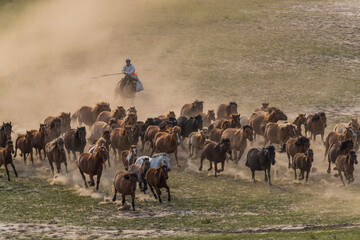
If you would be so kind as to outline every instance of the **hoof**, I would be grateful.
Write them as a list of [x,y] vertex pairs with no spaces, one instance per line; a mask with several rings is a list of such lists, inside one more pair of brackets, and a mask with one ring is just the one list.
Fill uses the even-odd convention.
[[328,168],[327,173],[330,173],[330,169],[329,170]]

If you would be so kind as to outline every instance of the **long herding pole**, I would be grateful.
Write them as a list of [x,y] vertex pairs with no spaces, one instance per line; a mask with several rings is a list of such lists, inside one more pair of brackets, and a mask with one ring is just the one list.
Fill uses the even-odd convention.
[[94,79],[99,78],[110,76],[115,75],[119,75],[124,73],[121,72],[119,73],[104,74],[99,76],[95,76],[93,77]]

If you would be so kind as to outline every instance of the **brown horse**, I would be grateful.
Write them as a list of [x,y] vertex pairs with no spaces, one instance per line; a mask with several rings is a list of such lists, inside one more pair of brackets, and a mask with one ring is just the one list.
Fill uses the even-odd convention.
[[328,167],[327,172],[330,173],[331,171],[331,163],[335,164],[337,157],[341,155],[345,155],[349,153],[353,150],[354,144],[352,140],[345,140],[345,141],[333,143],[330,147],[328,153]]
[[289,138],[293,138],[297,137],[297,133],[296,132],[297,128],[295,124],[289,123],[280,124],[271,122],[266,125],[266,126],[264,134],[264,146],[267,146],[269,142],[271,144],[270,145],[274,143],[279,144],[280,148],[280,152],[281,151],[285,150],[284,145]]
[[134,141],[135,141],[131,126],[126,126],[123,128],[115,128],[110,134],[110,136],[111,146],[114,152],[115,158],[115,162],[116,160],[116,151],[118,151],[119,157],[119,161],[121,158],[121,151],[125,150],[130,149],[131,145],[133,145]]
[[72,119],[74,122],[77,118],[79,125],[83,125],[83,123],[89,127],[93,125],[93,124],[96,120],[99,114],[104,111],[111,111],[110,106],[110,104],[106,102],[99,102],[92,108],[88,106],[83,106],[74,113],[71,119]]
[[302,136],[301,131],[301,125],[304,125],[306,128],[306,116],[305,114],[301,114],[299,113],[298,115],[292,123],[295,125],[296,125],[297,129],[296,130],[297,136]]
[[135,125],[137,123],[138,117],[136,113],[129,113],[125,119],[126,120],[119,120],[117,121],[119,125],[119,127],[122,127],[130,125]]
[[153,140],[158,132],[160,132],[160,127],[158,126],[151,125],[150,127],[149,125],[147,129],[146,129],[142,143],[142,149],[141,149],[143,152],[146,142],[150,142],[150,148],[152,149],[154,148],[153,144]]
[[40,159],[42,159],[41,150],[43,150],[44,154],[44,158],[46,158],[45,150],[45,146],[47,142],[47,139],[46,139],[48,135],[47,129],[45,124],[40,124],[40,126],[39,130],[31,130],[34,136],[34,139],[33,146],[35,149],[38,154],[39,152]]
[[254,140],[256,139],[256,135],[263,135],[264,133],[265,127],[267,123],[272,122],[276,123],[280,120],[287,120],[287,117],[280,109],[276,108],[272,108],[271,112],[266,112],[262,111],[253,113],[251,117],[250,117],[248,121],[248,125],[251,126],[254,132]]
[[137,158],[137,149],[136,145],[132,145],[130,149],[129,150],[125,150],[120,153],[122,162],[125,169],[125,170],[129,170],[128,169],[131,164],[134,164]]
[[[217,177],[217,173],[224,171],[224,165],[226,157],[226,153],[232,154],[231,153],[231,144],[229,139],[223,139],[218,143],[211,141],[206,142],[201,154],[201,157],[199,171],[202,171],[203,161],[206,157],[210,162],[210,168],[207,170],[209,171],[213,170],[212,169],[212,162],[214,162],[215,172],[215,177]],[[221,163],[221,170],[217,169],[217,163]]]
[[[214,122],[213,125],[214,128],[219,128],[220,130],[223,123],[224,122],[229,121],[230,127],[233,128],[241,128],[240,118],[240,114],[230,114],[230,115],[228,119],[219,119]],[[209,127],[210,129],[213,127]]]
[[230,128],[230,122],[228,120],[221,122],[221,127],[220,129],[216,128],[213,128],[210,133],[210,140],[215,142],[219,142],[221,141],[221,137],[223,133],[226,129]]
[[59,118],[54,118],[47,126],[48,137],[47,138],[47,142],[49,142],[56,138],[60,136],[61,132],[61,119]]
[[86,131],[85,127],[79,127],[76,129],[71,129],[66,132],[64,136],[65,146],[67,150],[69,158],[70,158],[70,151],[72,151],[74,159],[75,161],[76,159],[76,153],[74,152],[79,152],[81,155],[84,151],[84,149],[86,145]]
[[328,134],[324,143],[325,147],[325,151],[324,162],[328,153],[329,147],[334,143],[343,141],[347,140],[351,140],[355,143],[357,139],[355,138],[357,137],[355,133],[351,127],[347,127],[344,133],[340,133],[336,132],[333,131]]
[[207,114],[203,113],[201,113],[202,118],[203,122],[203,127],[208,127],[211,123],[211,121],[215,121],[215,114],[214,110],[208,110],[208,113]]
[[82,153],[76,163],[78,167],[85,184],[85,187],[88,188],[88,186],[84,173],[88,174],[90,178],[90,183],[89,181],[90,186],[95,186],[93,176],[97,176],[96,190],[100,189],[99,188],[100,180],[102,174],[103,166],[105,163],[107,159],[108,153],[106,149],[106,147],[102,146],[98,148],[97,148],[94,153]]
[[[288,168],[292,168],[290,167],[293,166],[293,162],[294,156],[298,153],[303,153],[307,152],[310,147],[310,139],[303,136],[296,138],[290,138],[286,143],[286,149],[288,160]],[[291,157],[291,163],[290,160],[290,155]]]
[[157,118],[165,119],[169,119],[170,117],[175,118],[176,118],[175,112],[174,111],[170,111],[165,115],[161,115]]
[[135,201],[134,203],[135,198],[136,186],[136,182],[138,181],[138,177],[135,173],[131,173],[127,171],[122,170],[117,173],[114,180],[113,184],[114,188],[114,195],[112,201],[115,201],[116,199],[117,192],[121,193],[122,197],[122,207],[125,203],[125,196],[127,195],[131,195],[132,199],[132,207],[134,212],[135,210]]
[[71,129],[71,114],[69,113],[61,112],[59,116],[56,117],[52,116],[47,117],[44,121],[44,125],[45,123],[47,127],[50,127],[50,125],[53,121],[54,119],[59,118],[61,121],[60,134],[64,133],[68,130]]
[[4,123],[3,121],[3,124],[0,129],[0,147],[5,147],[7,143],[8,140],[11,140],[11,133],[13,132],[12,129],[11,121],[8,123]]
[[60,174],[61,170],[61,163],[64,163],[66,171],[67,174],[68,172],[67,165],[67,161],[65,151],[64,145],[65,145],[63,137],[59,137],[51,142],[47,143],[45,148],[46,150],[46,154],[52,171],[53,177],[54,175],[54,168],[53,163],[55,163],[57,169],[57,173]]
[[31,162],[32,160],[32,164],[34,167],[33,154],[33,144],[34,136],[32,132],[31,131],[27,131],[25,135],[23,134],[18,135],[18,136],[15,142],[15,152],[14,159],[17,155],[17,149],[19,148],[21,152],[19,156],[23,156],[25,165],[26,163],[26,154],[30,154]]
[[[224,139],[229,139],[231,144],[231,148],[234,154],[235,163],[237,164],[238,162],[241,158],[247,146],[247,141],[248,139],[251,143],[253,140],[253,132],[251,127],[247,125],[241,129],[229,128],[225,130],[222,134],[221,138]],[[239,152],[239,155],[236,153]]]
[[97,121],[104,121],[102,122],[108,123],[111,118],[115,118],[117,120],[121,120],[126,116],[126,112],[124,108],[122,106],[118,106],[117,108],[113,110],[113,112],[108,111],[104,111],[99,114],[96,120]]
[[217,119],[223,119],[221,118],[229,119],[230,115],[232,114],[236,114],[238,106],[236,102],[229,102],[229,104],[220,104],[218,107],[216,115],[217,115]]
[[152,156],[156,152],[164,152],[168,154],[170,153],[174,153],[176,161],[177,166],[180,167],[179,163],[178,162],[178,158],[177,154],[178,152],[177,148],[181,143],[180,139],[181,133],[181,128],[177,126],[176,126],[171,129],[170,133],[164,132],[159,132],[155,135],[154,142],[154,147],[150,156]]
[[323,141],[325,129],[327,126],[327,122],[326,115],[324,112],[320,112],[314,115],[308,115],[306,124],[305,129],[305,135],[307,138],[307,134],[308,130],[311,134],[310,139],[313,137],[314,142],[316,139],[316,135],[319,135],[320,133],[321,137],[322,141]]
[[359,123],[357,118],[355,119],[351,119],[351,121],[350,122],[346,124],[347,123],[340,123],[336,125],[335,126],[333,130],[334,131],[340,133],[346,132],[345,131],[347,127],[351,127],[354,131],[354,132],[358,132],[359,130]]
[[203,101],[195,100],[193,103],[189,104],[185,104],[181,109],[181,111],[180,116],[193,117],[194,117],[202,113],[203,111]]
[[13,142],[10,140],[9,139],[5,147],[6,148],[0,148],[0,168],[2,164],[3,165],[4,165],[8,178],[8,181],[10,181],[9,171],[7,167],[8,163],[9,164],[12,166],[15,176],[18,177],[18,175],[14,165],[12,155],[14,152]]

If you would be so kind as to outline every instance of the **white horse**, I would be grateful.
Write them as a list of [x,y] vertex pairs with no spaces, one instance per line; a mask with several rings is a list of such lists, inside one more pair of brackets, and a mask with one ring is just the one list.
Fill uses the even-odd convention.
[[135,164],[142,165],[143,160],[144,158],[148,158],[150,161],[150,168],[159,168],[161,165],[166,164],[168,168],[168,172],[169,171],[171,170],[170,163],[170,159],[168,154],[164,153],[160,153],[155,155],[151,158],[147,156],[142,156],[138,158],[137,159],[135,163]]

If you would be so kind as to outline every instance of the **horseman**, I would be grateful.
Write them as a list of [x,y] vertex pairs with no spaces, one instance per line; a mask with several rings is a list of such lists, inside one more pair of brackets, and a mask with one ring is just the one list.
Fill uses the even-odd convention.
[[120,92],[121,92],[128,81],[136,81],[137,83],[136,91],[138,92],[144,89],[140,81],[137,76],[138,75],[135,71],[135,69],[134,65],[131,64],[131,61],[128,57],[126,60],[126,65],[124,65],[122,72],[123,74],[124,72],[125,76],[121,81],[120,86]]

